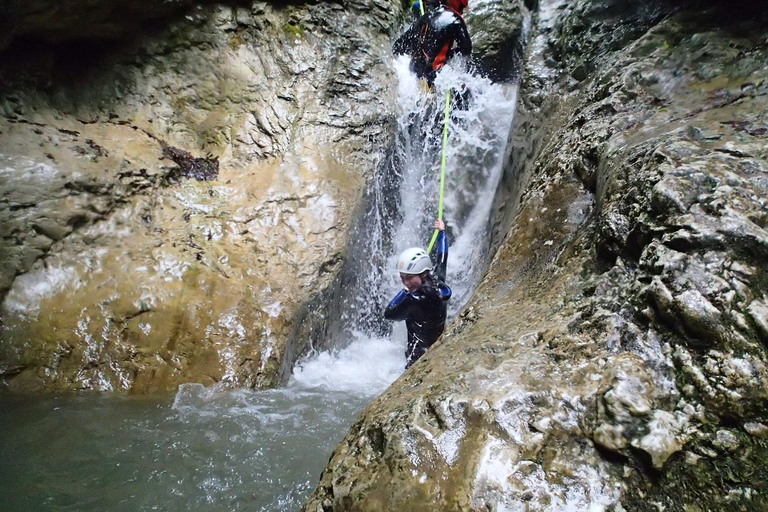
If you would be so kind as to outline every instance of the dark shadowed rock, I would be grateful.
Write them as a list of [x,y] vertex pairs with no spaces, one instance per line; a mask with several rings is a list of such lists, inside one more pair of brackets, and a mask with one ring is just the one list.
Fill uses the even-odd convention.
[[207,181],[215,179],[218,175],[219,169],[218,157],[194,157],[191,153],[169,146],[166,144],[162,144],[162,150],[163,156],[172,160],[179,168],[179,174],[184,177],[195,179],[199,181]]
[[0,8],[0,52],[4,49],[15,39],[20,37],[51,42],[60,42],[75,39],[113,40],[121,38],[141,28],[147,21],[167,17],[195,3],[191,0],[153,0],[147,1],[125,0],[4,0]]
[[482,72],[497,81],[510,81],[516,78],[522,65],[525,42],[526,30],[530,29],[525,20],[529,18],[529,9],[522,0],[517,1],[501,2],[482,0],[475,0],[469,5],[466,15],[466,19],[473,43],[473,57]]

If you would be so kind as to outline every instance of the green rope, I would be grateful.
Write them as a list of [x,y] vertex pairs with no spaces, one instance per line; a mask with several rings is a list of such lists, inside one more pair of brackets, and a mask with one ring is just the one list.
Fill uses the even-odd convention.
[[424,16],[425,12],[424,5],[424,1],[426,0],[420,0],[419,2],[420,12],[421,16]]
[[[445,112],[444,121],[442,157],[441,168],[440,185],[438,209],[438,219],[442,221],[445,177],[447,154],[448,128],[449,120],[449,115],[451,92],[450,87],[446,94]],[[428,253],[431,253],[433,247],[437,239],[439,232],[436,228],[428,247]]]

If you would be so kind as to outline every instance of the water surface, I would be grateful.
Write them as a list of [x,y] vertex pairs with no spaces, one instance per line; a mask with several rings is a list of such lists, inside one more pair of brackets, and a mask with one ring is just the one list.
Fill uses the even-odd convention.
[[402,371],[404,359],[401,345],[387,340],[361,338],[339,353],[321,353],[297,367],[287,388],[263,391],[240,390],[230,391],[194,384],[183,385],[175,396],[145,397],[87,394],[78,396],[0,397],[0,494],[5,512],[38,511],[257,511],[298,511],[315,484],[332,451],[366,403],[388,386]]

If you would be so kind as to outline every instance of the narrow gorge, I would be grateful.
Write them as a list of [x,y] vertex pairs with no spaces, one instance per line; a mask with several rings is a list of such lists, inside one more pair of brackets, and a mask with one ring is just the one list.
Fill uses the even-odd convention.
[[[354,511],[768,511],[768,8],[760,2],[705,0],[470,0],[465,17],[474,46],[472,62],[449,64],[436,81],[434,98],[426,97],[390,45],[408,23],[409,2],[390,0],[272,2],[13,0],[0,7],[0,174],[2,233],[0,377],[4,437],[1,493],[14,496],[12,510],[241,510],[329,512]],[[404,332],[378,315],[399,284],[390,269],[399,250],[422,243],[434,217],[439,154],[434,131],[442,95],[459,83],[474,91],[472,107],[452,112],[446,209],[451,245],[448,280],[455,292],[445,333],[419,362],[403,373]]]

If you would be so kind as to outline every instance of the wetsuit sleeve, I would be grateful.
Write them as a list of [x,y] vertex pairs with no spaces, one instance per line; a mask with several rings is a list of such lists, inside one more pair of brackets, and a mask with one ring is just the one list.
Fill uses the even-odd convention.
[[446,301],[450,299],[452,295],[452,291],[450,287],[447,286],[444,282],[440,282],[437,287],[440,297],[442,301]]
[[412,298],[408,292],[403,289],[392,299],[386,308],[384,314],[384,318],[388,320],[394,320],[396,321],[405,320],[411,304]]
[[410,53],[409,49],[411,46],[413,40],[413,36],[411,32],[412,26],[398,38],[393,45],[393,53],[396,55],[404,55]]
[[436,246],[437,248],[435,258],[435,274],[443,283],[446,279],[448,255],[448,245],[447,236],[445,231],[440,231],[438,235]]
[[455,51],[466,57],[470,57],[472,50],[472,44],[466,25],[463,20],[459,23],[454,37],[455,43],[457,47]]
[[433,276],[433,277],[426,279],[421,288],[421,294],[425,297],[431,299],[438,299],[444,301],[450,299],[452,292],[451,290],[439,276]]
[[397,39],[393,45],[393,53],[396,55],[409,55],[413,54],[418,41],[419,29],[422,25],[422,19],[414,21],[404,33]]

